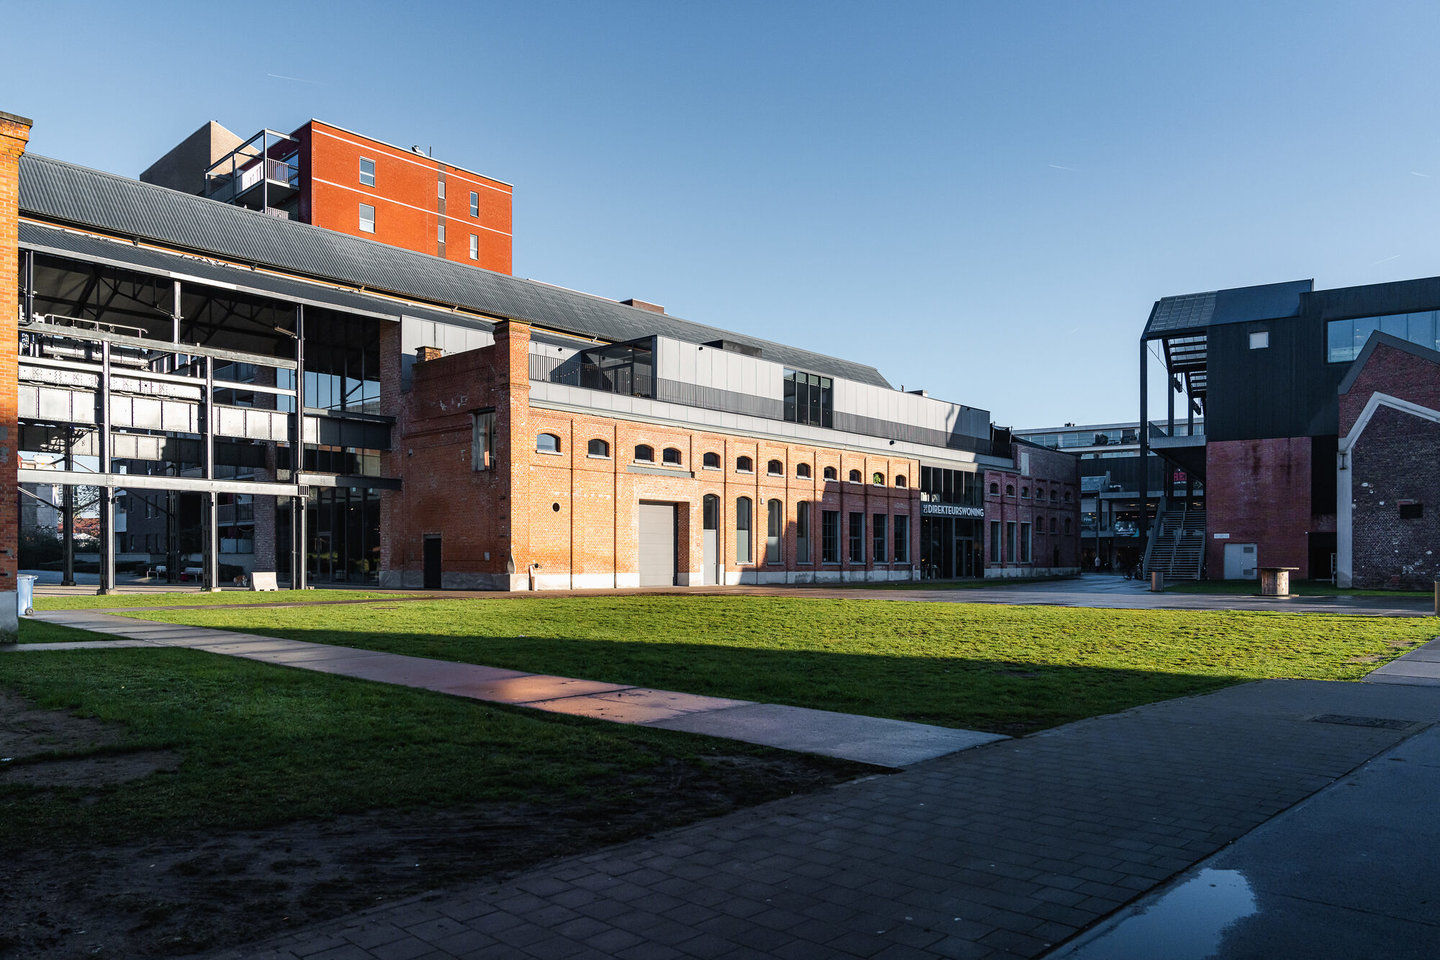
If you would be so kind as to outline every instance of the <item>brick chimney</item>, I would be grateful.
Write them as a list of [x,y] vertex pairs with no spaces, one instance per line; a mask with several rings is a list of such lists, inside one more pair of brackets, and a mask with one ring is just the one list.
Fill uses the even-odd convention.
[[660,314],[665,314],[666,310],[663,306],[632,298],[620,301],[624,305]]

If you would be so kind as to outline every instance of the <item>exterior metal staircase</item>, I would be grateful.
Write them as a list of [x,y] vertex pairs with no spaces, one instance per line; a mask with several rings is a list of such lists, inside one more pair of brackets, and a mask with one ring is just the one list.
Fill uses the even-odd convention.
[[1161,572],[1167,580],[1200,580],[1203,574],[1206,523],[1204,511],[1185,508],[1172,509],[1163,504],[1147,546],[1144,569],[1146,575],[1155,572]]

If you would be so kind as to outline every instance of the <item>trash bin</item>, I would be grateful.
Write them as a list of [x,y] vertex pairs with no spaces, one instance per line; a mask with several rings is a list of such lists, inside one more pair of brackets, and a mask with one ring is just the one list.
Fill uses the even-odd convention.
[[34,575],[20,574],[17,577],[17,614],[21,616],[27,616],[33,613],[33,604],[34,584],[38,577]]
[[1164,576],[1163,572],[1157,571],[1152,571],[1151,576],[1151,580],[1150,591],[1158,593],[1164,591]]

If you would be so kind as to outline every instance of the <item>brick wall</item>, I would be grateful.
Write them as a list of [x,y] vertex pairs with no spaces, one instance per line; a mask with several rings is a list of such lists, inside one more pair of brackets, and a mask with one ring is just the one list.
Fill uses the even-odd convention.
[[[724,582],[790,582],[814,580],[913,579],[920,537],[918,461],[626,420],[594,413],[531,408],[528,395],[528,327],[514,323],[497,326],[496,345],[415,364],[411,391],[400,401],[391,470],[404,478],[404,490],[388,495],[382,506],[382,583],[416,587],[423,576],[423,537],[440,534],[445,587],[526,589],[532,573],[538,588],[606,588],[638,585],[639,502],[652,501],[677,504],[677,580],[681,585],[704,582],[703,503],[708,494],[719,498],[718,535]],[[471,455],[473,413],[492,407],[496,413],[495,468],[476,472]],[[821,563],[821,512],[842,512],[841,562]],[[865,562],[850,562],[843,529],[851,511],[866,515]],[[744,496],[752,505],[751,561],[741,564],[736,553],[737,502]],[[781,560],[766,562],[768,501],[783,503]],[[800,501],[812,502],[810,562],[799,560],[796,521]],[[908,561],[893,561],[894,516],[910,517]],[[886,516],[885,560],[874,559],[874,516]],[[536,450],[540,433],[558,438],[558,452]],[[637,461],[639,446],[651,447],[653,461]],[[604,441],[605,454],[590,454],[591,440]],[[718,454],[719,467],[705,467],[705,454]],[[665,463],[666,449],[678,451],[678,464]],[[841,479],[824,480],[827,466]],[[741,458],[749,458],[750,470],[740,470]],[[846,482],[853,469],[862,482]]]
[[[301,219],[321,227],[433,255],[438,253],[438,228],[442,218],[446,225],[444,258],[508,274],[512,268],[512,186],[427,157],[314,121],[297,131],[308,166],[300,207]],[[361,202],[375,207],[375,233],[360,231],[358,209]],[[362,157],[375,161],[375,185],[359,182],[359,162]],[[469,258],[469,235],[477,236],[477,259]],[[477,215],[471,216],[470,192],[477,194]],[[445,198],[438,197],[438,181],[445,177]]]
[[[1080,569],[1079,461],[1074,455],[1017,444],[1014,448],[1015,467],[1010,470],[986,469],[983,478],[985,517],[982,534],[986,577],[1034,576],[1076,572]],[[1032,532],[1030,560],[1020,560],[1022,524],[1029,524]],[[992,561],[992,522],[999,522],[1002,541],[1001,561]],[[1011,556],[1006,532],[1008,523],[1016,523],[1016,556]],[[1028,464],[1028,470],[1021,470],[1022,452]]]
[[19,296],[18,205],[19,197],[18,162],[28,142],[31,120],[0,112],[0,503],[7,505],[0,512],[0,640],[13,640],[16,628],[16,606],[6,598],[12,596],[16,585],[18,538],[18,409],[18,323]]
[[1373,393],[1379,392],[1433,409],[1440,409],[1440,370],[1434,361],[1379,342],[1347,392],[1339,396],[1339,432],[1342,437],[1348,433]]
[[[1304,437],[1210,442],[1206,446],[1207,576],[1212,579],[1224,578],[1224,544],[1257,543],[1259,563],[1265,566],[1287,566],[1299,568],[1294,575],[1298,580],[1310,578],[1307,534],[1311,528],[1311,438]],[[1214,534],[1229,534],[1227,539],[1216,539]]]
[[[1390,407],[1380,406],[1351,450],[1350,465],[1353,472],[1351,494],[1353,502],[1352,585],[1358,588],[1392,588],[1429,589],[1440,574],[1440,480],[1440,424]],[[1421,517],[1402,519],[1399,505],[1407,501],[1419,505]]]

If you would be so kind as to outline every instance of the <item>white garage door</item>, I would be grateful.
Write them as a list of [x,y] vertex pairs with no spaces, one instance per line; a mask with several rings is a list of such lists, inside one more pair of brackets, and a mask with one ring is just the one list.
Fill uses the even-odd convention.
[[639,582],[641,586],[665,586],[674,585],[676,568],[675,557],[676,522],[675,505],[670,503],[654,503],[640,502],[639,507]]

